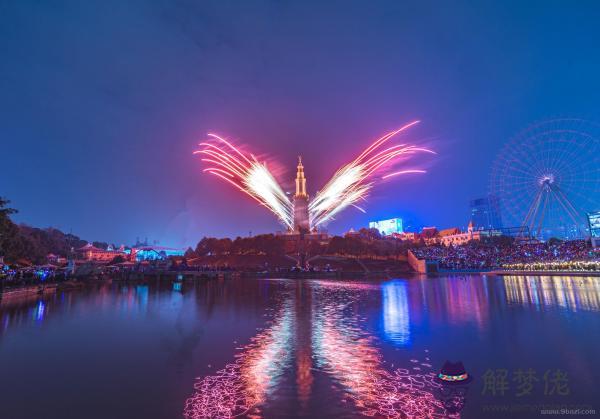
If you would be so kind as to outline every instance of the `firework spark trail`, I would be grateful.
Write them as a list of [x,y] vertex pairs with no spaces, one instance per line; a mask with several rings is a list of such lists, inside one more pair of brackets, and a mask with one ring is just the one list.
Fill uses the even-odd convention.
[[[414,121],[388,133],[377,140],[364,150],[355,160],[339,169],[325,186],[309,204],[310,229],[331,221],[335,215],[349,206],[365,211],[357,204],[366,198],[375,183],[375,173],[384,168],[391,168],[403,158],[419,152],[435,153],[429,149],[403,144],[383,148],[384,144],[398,134],[417,124],[420,121]],[[205,142],[200,144],[202,148],[194,153],[203,155],[203,161],[212,165],[203,170],[222,179],[248,195],[275,214],[282,224],[289,229],[293,230],[293,205],[265,164],[260,162],[252,155],[247,155],[224,138],[214,134],[209,134],[214,143]],[[385,174],[380,178],[383,180],[400,175],[412,173],[425,173],[425,170],[407,169]]]
[[[364,200],[375,183],[373,176],[380,168],[389,167],[398,162],[399,158],[408,156],[420,152],[435,153],[429,149],[403,144],[392,146],[381,150],[382,146],[393,137],[420,122],[414,121],[381,137],[363,151],[355,160],[339,169],[325,186],[316,196],[309,206],[309,211],[312,229],[333,219],[334,215],[351,205],[361,209],[357,204],[360,200]],[[403,170],[383,175],[382,180],[398,175],[413,173],[424,173],[424,170]]]
[[203,155],[202,161],[209,163],[213,165],[203,170],[222,179],[248,195],[275,214],[284,226],[288,228],[293,228],[293,208],[291,202],[268,169],[265,163],[261,163],[252,155],[248,156],[226,140],[214,134],[207,134],[218,143],[200,143],[201,149],[193,153]]

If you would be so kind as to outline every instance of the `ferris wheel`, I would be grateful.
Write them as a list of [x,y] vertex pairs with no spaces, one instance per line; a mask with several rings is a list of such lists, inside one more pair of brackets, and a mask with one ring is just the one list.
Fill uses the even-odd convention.
[[585,213],[600,210],[600,127],[594,123],[577,119],[554,119],[537,124],[520,133],[506,144],[500,153],[493,167],[490,185],[490,193],[499,199],[505,226],[519,227],[520,235],[543,239],[554,237],[568,239],[586,237],[588,227]]

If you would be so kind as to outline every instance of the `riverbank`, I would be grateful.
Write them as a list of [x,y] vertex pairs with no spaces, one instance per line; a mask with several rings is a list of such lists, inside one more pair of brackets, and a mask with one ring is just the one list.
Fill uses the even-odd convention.
[[516,276],[514,275],[523,276],[523,275],[530,276],[577,276],[596,277],[600,277],[600,271],[544,271],[522,270],[447,270],[441,270],[420,275],[428,276],[435,275],[441,276],[450,275],[486,275],[509,276]]
[[92,283],[89,281],[74,281],[70,280],[68,281],[37,284],[30,284],[19,286],[4,287],[0,291],[0,301],[3,302],[35,296],[42,296],[52,294],[59,290],[64,290],[79,289],[84,287],[86,283]]
[[493,270],[495,271],[483,272],[482,274],[498,275],[503,276],[525,275],[546,276],[583,276],[600,277],[600,271],[546,271],[524,270]]

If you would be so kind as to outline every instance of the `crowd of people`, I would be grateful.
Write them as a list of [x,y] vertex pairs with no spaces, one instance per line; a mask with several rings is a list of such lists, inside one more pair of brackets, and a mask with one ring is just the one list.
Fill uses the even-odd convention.
[[511,265],[524,264],[559,262],[600,261],[599,249],[593,249],[588,241],[582,240],[575,240],[571,241],[552,241],[544,243],[493,243],[471,242],[467,244],[458,246],[452,246],[436,245],[410,249],[417,258],[435,260],[439,262],[440,269],[459,270],[470,270],[504,268]]

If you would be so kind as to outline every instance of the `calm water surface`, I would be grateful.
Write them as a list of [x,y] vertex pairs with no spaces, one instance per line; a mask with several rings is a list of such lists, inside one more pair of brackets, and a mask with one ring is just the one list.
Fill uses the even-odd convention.
[[[247,416],[266,417],[538,417],[542,407],[592,408],[600,412],[596,377],[600,374],[600,278],[570,277],[537,277],[454,276],[424,279],[408,278],[380,281],[296,280],[213,280],[201,282],[129,284],[117,282],[25,301],[0,303],[0,418],[179,418]],[[462,361],[474,380],[461,386],[444,386],[433,379],[445,360]]]

